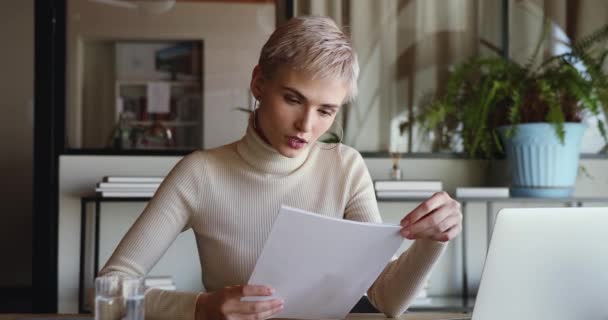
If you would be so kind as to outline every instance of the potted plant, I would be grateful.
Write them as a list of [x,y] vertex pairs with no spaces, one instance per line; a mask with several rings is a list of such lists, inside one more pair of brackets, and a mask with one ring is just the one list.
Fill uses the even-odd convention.
[[[608,48],[600,46],[608,39],[608,24],[573,45],[568,53],[537,61],[538,54],[548,32],[546,27],[533,53],[525,65],[504,57],[476,57],[455,67],[449,79],[445,93],[432,99],[418,118],[424,130],[434,132],[443,145],[452,143],[449,139],[456,135],[461,139],[465,151],[470,157],[498,158],[506,154],[511,172],[511,196],[546,197],[569,197],[572,193],[578,167],[580,141],[586,127],[582,122],[583,117],[590,115],[599,116],[608,105],[608,76],[603,69],[608,52]],[[598,127],[604,140],[608,141],[603,121],[598,120]]]

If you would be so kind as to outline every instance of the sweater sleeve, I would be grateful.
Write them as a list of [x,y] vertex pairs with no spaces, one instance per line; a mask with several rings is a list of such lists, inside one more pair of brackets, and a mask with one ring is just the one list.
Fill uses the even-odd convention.
[[[443,243],[427,240],[416,240],[398,259],[389,263],[367,291],[370,302],[379,310],[389,317],[396,317],[402,314],[408,307],[430,274],[433,267],[447,246]],[[382,223],[374,191],[373,182],[361,156],[359,154],[350,166],[350,196],[345,209],[345,219],[367,222]]]
[[370,301],[375,307],[389,317],[396,317],[405,312],[416,295],[423,285],[433,267],[447,246],[443,243],[427,240],[416,240],[397,260],[390,262],[369,289],[367,293]]
[[363,222],[382,223],[376,199],[372,180],[362,157],[359,153],[353,150],[355,154],[353,158],[346,161],[346,177],[348,178],[345,184],[347,185],[346,191],[349,195],[345,207],[344,218],[350,220]]
[[[180,160],[163,181],[155,194],[139,217],[120,242],[118,246],[100,273],[100,275],[145,276],[167,250],[181,232],[190,228],[190,216],[199,209],[201,193],[201,177],[200,172],[203,160],[200,154],[193,153]],[[194,319],[196,301],[198,293],[171,291],[153,289],[147,291],[145,295],[145,305],[146,319],[180,319],[189,320]]]

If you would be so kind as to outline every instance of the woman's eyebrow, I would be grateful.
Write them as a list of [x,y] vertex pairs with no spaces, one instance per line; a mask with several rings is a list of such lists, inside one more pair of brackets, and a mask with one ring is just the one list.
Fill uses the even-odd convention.
[[283,89],[289,91],[294,94],[298,96],[299,99],[306,101],[308,101],[308,99],[301,93],[295,89],[287,86],[282,86]]
[[[301,93],[295,89],[287,86],[282,86],[283,89],[289,91],[297,96],[298,96],[298,98],[306,102],[309,100]],[[321,104],[322,107],[327,108],[335,109],[335,110],[339,109],[339,106],[334,104],[324,103],[326,104]]]

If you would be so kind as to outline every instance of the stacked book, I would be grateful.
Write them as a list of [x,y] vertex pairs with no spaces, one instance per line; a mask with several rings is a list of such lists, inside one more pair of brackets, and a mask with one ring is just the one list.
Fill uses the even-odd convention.
[[442,182],[438,180],[376,180],[374,184],[377,199],[381,200],[394,199],[421,198],[427,198],[431,196],[435,193],[443,190]]
[[144,285],[147,289],[151,288],[155,288],[163,290],[172,290],[172,291],[176,290],[176,286],[175,285],[172,277],[170,276],[149,276],[144,278]]
[[102,197],[152,197],[162,181],[165,177],[142,177],[110,176],[105,176],[101,182],[97,183],[96,193]]
[[456,198],[508,198],[510,195],[509,188],[505,187],[458,187],[456,190]]

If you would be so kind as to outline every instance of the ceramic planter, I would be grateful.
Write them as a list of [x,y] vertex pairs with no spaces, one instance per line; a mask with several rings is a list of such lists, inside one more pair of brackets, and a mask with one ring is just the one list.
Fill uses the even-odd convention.
[[577,175],[580,150],[580,144],[586,125],[579,123],[565,123],[565,139],[563,145],[556,134],[554,126],[548,123],[528,123],[516,125],[515,134],[511,137],[507,137],[505,133],[509,128],[509,126],[498,127],[498,131],[503,141],[511,174],[511,197],[537,197],[560,198],[570,197],[573,193]]

